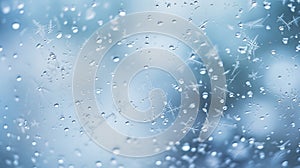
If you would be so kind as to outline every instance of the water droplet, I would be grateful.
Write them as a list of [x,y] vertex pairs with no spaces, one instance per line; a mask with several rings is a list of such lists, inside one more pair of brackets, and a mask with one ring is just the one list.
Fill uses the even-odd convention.
[[154,163],[158,166],[160,166],[162,163],[162,161],[158,160]]
[[19,83],[22,79],[22,78],[19,74],[16,78],[16,79]]
[[58,164],[63,164],[64,162],[64,160],[62,159],[58,159]]
[[17,5],[18,10],[19,9],[23,9],[25,5],[23,4],[25,3],[21,3]]
[[91,20],[96,16],[96,12],[92,9],[94,8],[89,8],[88,10],[87,8],[85,19],[87,20]]
[[271,50],[271,54],[274,55],[276,54],[276,50]]
[[37,144],[36,140],[35,142],[34,140],[32,143],[32,146],[36,146]]
[[11,10],[10,6],[7,5],[3,3],[2,6],[2,11],[4,14],[8,14]]
[[62,38],[62,32],[57,32],[56,37],[58,39]]
[[40,157],[40,153],[37,151],[35,151],[34,154],[34,156],[38,157],[39,155]]
[[54,107],[58,108],[59,107],[59,103],[55,103],[54,106]]
[[237,142],[233,142],[232,144],[232,148],[233,146],[234,148],[238,146],[238,143]]
[[74,33],[78,33],[79,30],[77,26],[73,26],[72,29],[73,34]]
[[182,151],[189,151],[190,150],[190,146],[189,143],[184,143],[182,147]]
[[257,149],[263,149],[264,147],[263,143],[257,143],[256,146]]
[[288,44],[288,40],[290,39],[287,38],[283,38],[282,40],[283,44]]
[[112,151],[115,155],[119,155],[120,153],[120,148],[116,147],[115,148],[114,147]]
[[16,22],[15,22],[13,23],[12,24],[12,29],[17,30],[20,28],[20,23]]
[[11,147],[10,146],[6,146],[6,149],[7,151],[11,151]]
[[119,11],[119,16],[125,16],[126,14],[126,12],[122,10]]
[[194,108],[197,106],[193,103],[192,102],[189,106],[189,108],[193,109]]
[[117,57],[113,57],[113,62],[117,63],[118,62],[120,61],[120,58],[116,56]]
[[69,130],[69,128],[67,127],[63,129],[65,130],[63,131],[68,132]]
[[201,76],[202,75],[206,74],[206,69],[205,68],[201,68],[200,71]]
[[244,54],[245,54],[247,50],[247,46],[239,46],[238,51],[239,53]]
[[169,48],[171,50],[175,50],[175,49],[174,45],[170,45]]
[[288,165],[288,161],[283,161],[281,165],[284,167],[287,167]]
[[205,99],[207,99],[209,95],[207,92],[203,92],[202,94],[202,98]]
[[157,24],[158,26],[162,26],[163,25],[163,21],[158,21]]
[[97,168],[102,167],[102,165],[103,165],[101,161],[96,161],[96,163],[95,163]]
[[271,7],[271,3],[266,1],[265,0],[263,5],[266,10],[269,10]]

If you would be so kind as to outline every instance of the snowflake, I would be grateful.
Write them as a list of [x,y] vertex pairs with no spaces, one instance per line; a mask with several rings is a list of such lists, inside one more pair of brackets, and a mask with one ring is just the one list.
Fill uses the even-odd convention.
[[293,16],[291,21],[286,21],[284,18],[284,13],[282,14],[281,15],[277,17],[277,22],[281,22],[290,32],[291,28],[291,27],[293,24],[298,27],[298,21],[300,18],[300,17],[297,17]]
[[258,72],[251,72],[248,76],[248,78],[250,78],[254,80],[255,80],[262,77],[263,76],[258,75]]
[[248,54],[254,56],[255,56],[255,52],[259,47],[258,43],[257,42],[258,35],[256,35],[254,39],[250,39],[246,41],[248,43],[246,45],[248,49]]

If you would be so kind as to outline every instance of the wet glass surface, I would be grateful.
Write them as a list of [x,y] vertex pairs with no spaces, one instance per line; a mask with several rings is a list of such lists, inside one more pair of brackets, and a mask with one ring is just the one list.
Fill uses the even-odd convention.
[[[300,167],[300,104],[299,100],[300,78],[299,61],[300,41],[300,0],[254,0],[240,1],[236,0],[190,1],[75,1],[55,1],[47,0],[41,1],[1,0],[0,6],[0,167],[152,167],[206,167]],[[122,28],[117,20],[138,13],[151,12],[161,12],[161,17],[133,21],[147,24],[154,20],[156,26],[163,27],[169,24],[175,24],[174,29],[161,31],[172,32],[189,24],[182,25],[175,19],[168,23],[162,21],[164,14],[174,15],[196,26],[203,34],[200,39],[208,39],[220,58],[219,66],[225,71],[221,74],[213,75],[217,71],[214,67],[210,68],[202,58],[215,53],[207,51],[200,55],[188,45],[200,43],[190,30],[179,32],[186,41],[180,40],[170,34],[155,32],[142,32],[123,38],[115,43],[105,54],[100,62],[89,60],[87,52],[85,64],[96,69],[93,81],[92,93],[97,106],[81,106],[90,100],[85,89],[77,90],[84,99],[77,99],[74,95],[74,78],[78,62],[85,60],[83,49],[87,41],[91,41],[96,45],[90,51],[100,51],[104,42],[110,43],[110,34],[100,35],[97,39],[90,38],[108,24],[112,24],[110,31],[121,32]],[[184,137],[177,141],[170,140],[161,153],[151,156],[134,158],[122,156],[125,147],[117,145],[110,149],[102,148],[87,130],[78,115],[83,107],[88,111],[100,110],[91,119],[103,117],[110,127],[129,137],[125,143],[135,144],[136,139],[131,137],[149,137],[164,133],[181,116],[190,115],[190,111],[196,110],[198,116],[179,124]],[[166,51],[176,57],[179,61],[159,59],[167,65],[194,75],[196,83],[186,74],[177,79],[177,73],[170,73],[167,69],[154,68],[157,55],[150,56],[148,64],[143,65],[143,69],[122,83],[116,78],[121,77],[115,72],[118,67],[130,69],[145,62],[138,59],[125,66],[120,66],[135,53],[142,53],[153,48]],[[142,113],[163,103],[163,109],[158,117],[146,123],[133,121],[122,113],[123,106],[114,95],[114,89],[128,85],[128,89],[124,91],[130,101],[127,105]],[[222,92],[226,93],[226,99],[217,99],[223,106],[219,109],[220,120],[212,133],[203,142],[199,142],[199,135],[209,123],[205,122],[212,107],[213,95]],[[212,81],[220,81],[222,76],[226,76],[226,86],[211,87]],[[110,132],[100,130],[101,134],[96,135],[100,139],[109,136]],[[191,71],[185,71],[179,66],[174,64],[180,61]],[[197,96],[192,98],[185,95],[186,89]],[[181,115],[184,100],[189,102]],[[124,23],[125,27],[137,25]],[[90,69],[80,69],[88,74]],[[88,80],[81,83],[87,84]]]

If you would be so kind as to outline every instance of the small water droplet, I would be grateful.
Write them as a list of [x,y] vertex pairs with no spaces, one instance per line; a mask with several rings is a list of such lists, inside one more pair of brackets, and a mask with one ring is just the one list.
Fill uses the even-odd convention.
[[120,59],[118,56],[114,56],[116,57],[113,57],[113,62],[117,63],[118,61],[119,63]]
[[13,23],[12,24],[12,29],[17,30],[20,28],[20,23],[16,22],[15,22]]
[[282,40],[283,44],[288,44],[288,40],[290,39],[287,38],[283,38]]
[[266,1],[265,0],[263,5],[266,10],[269,10],[271,7],[271,3]]
[[202,94],[202,98],[205,99],[207,99],[209,95],[207,92],[203,92]]
[[119,155],[120,153],[120,148],[116,147],[115,148],[114,147],[112,151],[115,155]]
[[201,68],[200,71],[201,76],[202,75],[206,74],[206,69],[205,68]]
[[54,107],[58,108],[59,107],[59,103],[55,103],[54,106]]
[[169,48],[171,50],[175,50],[175,46],[174,45],[170,45]]
[[22,78],[19,74],[16,78],[16,79],[19,83],[22,79]]
[[95,163],[97,168],[102,167],[102,165],[103,165],[101,161],[96,161],[96,163]]
[[36,140],[35,142],[34,140],[32,143],[32,146],[36,146],[37,144]]
[[238,48],[238,52],[242,54],[245,54],[247,50],[247,46],[239,46]]
[[238,146],[238,143],[237,142],[233,142],[232,144],[232,148],[233,146],[234,148]]
[[77,26],[73,26],[72,29],[73,34],[74,33],[78,33],[79,30]]
[[119,11],[119,16],[125,16],[126,14],[126,12],[122,10]]
[[162,26],[163,25],[163,21],[158,21],[157,24],[158,26]]
[[56,37],[58,39],[62,38],[62,32],[57,32]]
[[284,167],[287,167],[288,165],[288,161],[283,161],[281,165]]
[[58,159],[58,164],[63,164],[64,162],[64,160],[62,159]]
[[162,163],[162,161],[158,160],[154,163],[158,166],[160,166]]
[[182,147],[182,151],[186,151],[185,152],[190,150],[190,146],[189,143],[184,143]]

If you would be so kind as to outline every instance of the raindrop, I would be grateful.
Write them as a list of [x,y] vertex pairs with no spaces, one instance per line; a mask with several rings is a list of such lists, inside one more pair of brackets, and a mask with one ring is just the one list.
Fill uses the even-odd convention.
[[113,62],[117,63],[118,61],[119,63],[120,59],[118,56],[114,56],[116,57],[113,57]]
[[62,159],[58,159],[58,164],[63,164],[64,162],[64,160]]
[[288,38],[283,38],[282,40],[283,44],[288,44]]
[[271,54],[274,55],[276,54],[276,50],[271,50]]
[[13,23],[12,24],[12,29],[17,30],[20,28],[20,23],[16,22],[15,22]]
[[58,39],[62,38],[62,32],[58,32],[56,35],[57,40]]
[[234,147],[234,148],[238,146],[238,144],[239,143],[236,142],[232,143],[232,147]]
[[59,103],[55,103],[54,106],[54,107],[58,108],[59,107]]
[[239,53],[244,54],[245,54],[247,50],[247,46],[239,46],[238,51]]
[[264,7],[267,11],[268,10],[271,8],[271,3],[270,2],[264,1]]
[[207,99],[209,94],[207,92],[203,92],[202,94],[202,98],[205,99]]
[[6,149],[7,151],[11,151],[11,147],[10,146],[6,146]]
[[2,11],[4,14],[8,14],[9,13],[11,9],[10,6],[6,5],[8,6],[4,5],[2,7]]
[[120,148],[116,147],[115,148],[114,147],[112,151],[115,155],[119,155],[120,153]]
[[288,165],[288,161],[283,161],[281,165],[284,167],[287,167]]
[[96,163],[95,163],[97,168],[102,167],[102,165],[103,165],[101,161],[96,161]]
[[160,166],[162,163],[162,161],[158,160],[154,163],[158,166]]
[[14,53],[13,56],[14,59],[18,58],[18,54],[16,53]]
[[19,83],[22,79],[22,78],[19,74],[16,78],[16,79]]
[[184,143],[182,147],[182,151],[186,151],[185,152],[190,150],[190,146],[189,143]]
[[73,26],[72,29],[73,34],[74,33],[78,33],[79,30],[77,26]]
[[126,14],[126,12],[122,10],[119,11],[119,16],[125,16]]
[[201,76],[202,75],[206,74],[206,69],[205,68],[201,68],[200,71]]
[[39,155],[40,157],[40,153],[37,151],[35,151],[34,154],[34,156],[38,157]]
[[169,48],[171,50],[175,50],[175,49],[174,45],[170,45]]
[[163,25],[163,21],[158,21],[157,24],[158,26],[162,26]]

